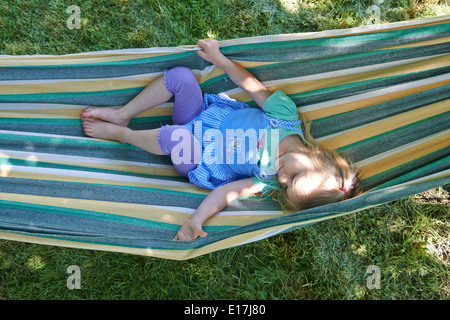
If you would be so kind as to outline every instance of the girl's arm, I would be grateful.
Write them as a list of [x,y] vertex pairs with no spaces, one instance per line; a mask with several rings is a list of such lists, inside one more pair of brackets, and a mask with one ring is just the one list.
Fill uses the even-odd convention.
[[241,180],[235,181],[218,187],[212,191],[203,201],[192,216],[192,217],[187,220],[180,229],[174,239],[175,240],[184,240],[186,241],[195,239],[199,236],[204,238],[208,235],[201,229],[204,222],[214,215],[219,212],[234,200],[250,194],[259,193],[259,191],[254,184],[251,178]]
[[240,87],[248,93],[261,108],[266,99],[273,93],[267,88],[246,69],[223,55],[220,51],[216,40],[206,39],[208,40],[199,40],[197,45],[203,49],[196,52],[204,59],[223,69],[234,83]]

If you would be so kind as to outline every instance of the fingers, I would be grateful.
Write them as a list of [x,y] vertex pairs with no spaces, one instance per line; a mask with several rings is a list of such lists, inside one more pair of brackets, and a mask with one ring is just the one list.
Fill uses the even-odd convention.
[[213,39],[206,39],[202,40],[199,40],[197,44],[198,47],[203,49],[196,52],[200,52],[202,51],[207,53],[212,52],[219,51],[219,48],[218,41]]
[[197,44],[199,47],[204,48],[209,46],[213,46],[217,45],[218,47],[218,41],[213,39],[200,39]]
[[174,238],[173,239],[173,240],[186,241],[195,240],[195,237],[194,239],[190,238],[182,232],[180,231],[178,231],[178,232]]
[[206,58],[207,54],[203,51],[203,49],[201,50],[196,50],[196,53],[202,58],[206,60]]
[[220,67],[220,63],[222,62],[224,56],[222,54],[219,49],[219,46],[217,41],[213,39],[206,39],[204,40],[199,40],[197,44],[197,45],[200,49],[201,50],[196,50],[197,54],[203,59],[215,65]]
[[187,236],[183,233],[179,231],[173,239],[174,240],[186,241],[190,241],[194,240],[199,236],[203,238],[207,236],[207,235],[208,234],[201,229],[196,232],[197,234],[192,238]]

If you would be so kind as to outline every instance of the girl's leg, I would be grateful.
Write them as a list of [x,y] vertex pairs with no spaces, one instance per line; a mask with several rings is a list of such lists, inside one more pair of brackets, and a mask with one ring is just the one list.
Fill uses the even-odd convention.
[[165,71],[164,76],[166,89],[174,95],[173,118],[173,124],[179,125],[187,123],[196,117],[203,109],[203,96],[199,85],[193,73],[190,69],[183,67],[176,67]]
[[[131,144],[154,154],[161,155],[170,155],[173,163],[179,173],[186,176],[189,171],[194,169],[200,161],[201,149],[190,131],[181,125],[193,120],[203,109],[203,99],[201,90],[195,77],[191,70],[183,67],[176,67],[165,72],[164,76],[157,79],[126,105],[120,108],[91,108],[86,110],[83,115],[83,126],[86,134],[95,138],[114,140]],[[172,96],[175,96],[173,111],[173,125],[164,127],[160,129],[133,131],[126,127],[133,116],[168,101]]]
[[153,154],[161,155],[165,154],[161,150],[158,143],[158,136],[160,128],[147,130],[132,130],[127,127],[125,127],[109,122],[93,118],[86,118],[83,122],[83,127],[86,134],[92,137],[100,139],[117,141],[131,144]]
[[82,115],[83,120],[87,118],[95,118],[110,122],[123,126],[127,126],[129,122],[135,115],[159,105],[168,101],[173,95],[166,90],[163,76],[156,79],[127,104],[121,107],[101,107],[87,108]]
[[173,164],[176,170],[183,176],[187,176],[188,172],[195,169],[201,158],[201,148],[190,131],[186,127],[179,125],[167,125],[161,128],[146,130],[134,130],[108,122],[92,118],[88,118],[83,123],[86,134],[99,139],[113,140],[134,145],[135,146],[153,154],[160,155],[170,155]]
[[181,125],[166,125],[161,128],[158,134],[158,142],[161,152],[166,155],[170,155],[173,164],[176,170],[183,176],[187,176],[189,171],[195,169],[201,160],[201,148],[191,132],[185,127]]
[[82,115],[83,119],[88,118],[95,118],[114,123],[123,126],[127,126],[130,120],[136,115],[166,102],[175,96],[173,111],[173,124],[185,124],[197,116],[203,110],[203,102],[202,93],[198,83],[194,75],[190,69],[183,67],[176,67],[165,71],[164,77],[160,77],[155,80],[128,103],[122,107],[115,107],[109,108],[105,107],[91,108],[87,108]]

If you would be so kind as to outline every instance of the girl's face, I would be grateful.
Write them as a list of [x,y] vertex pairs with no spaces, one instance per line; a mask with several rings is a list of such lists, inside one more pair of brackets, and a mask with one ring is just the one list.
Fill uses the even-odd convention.
[[278,179],[282,186],[289,191],[296,183],[303,176],[307,173],[313,171],[314,166],[309,157],[302,153],[295,152],[292,152],[281,155],[278,159],[276,163],[276,167],[278,168]]

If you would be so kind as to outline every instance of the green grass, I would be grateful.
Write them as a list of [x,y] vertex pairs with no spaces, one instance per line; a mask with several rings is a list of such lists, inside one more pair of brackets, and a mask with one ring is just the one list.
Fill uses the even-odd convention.
[[[450,299],[450,255],[450,221],[448,189],[438,188],[428,192],[347,216],[320,223],[254,243],[209,254],[186,261],[174,261],[124,254],[45,246],[0,240],[0,299],[292,299]],[[177,1],[172,0],[98,1],[35,1],[0,0],[0,54],[60,54],[137,47],[172,46],[195,44],[199,38],[214,38],[221,40],[269,34],[305,32],[359,26],[366,23],[370,16],[366,10],[374,1],[217,0]],[[450,9],[446,1],[409,1],[385,0],[380,6],[380,22],[391,22],[439,15],[450,14]],[[76,3],[81,9],[81,29],[70,30],[66,27],[67,7]],[[69,275],[66,271],[71,264],[81,268],[81,290],[69,290],[65,284]],[[381,273],[380,289],[368,289],[366,269],[371,265],[379,266]]]

